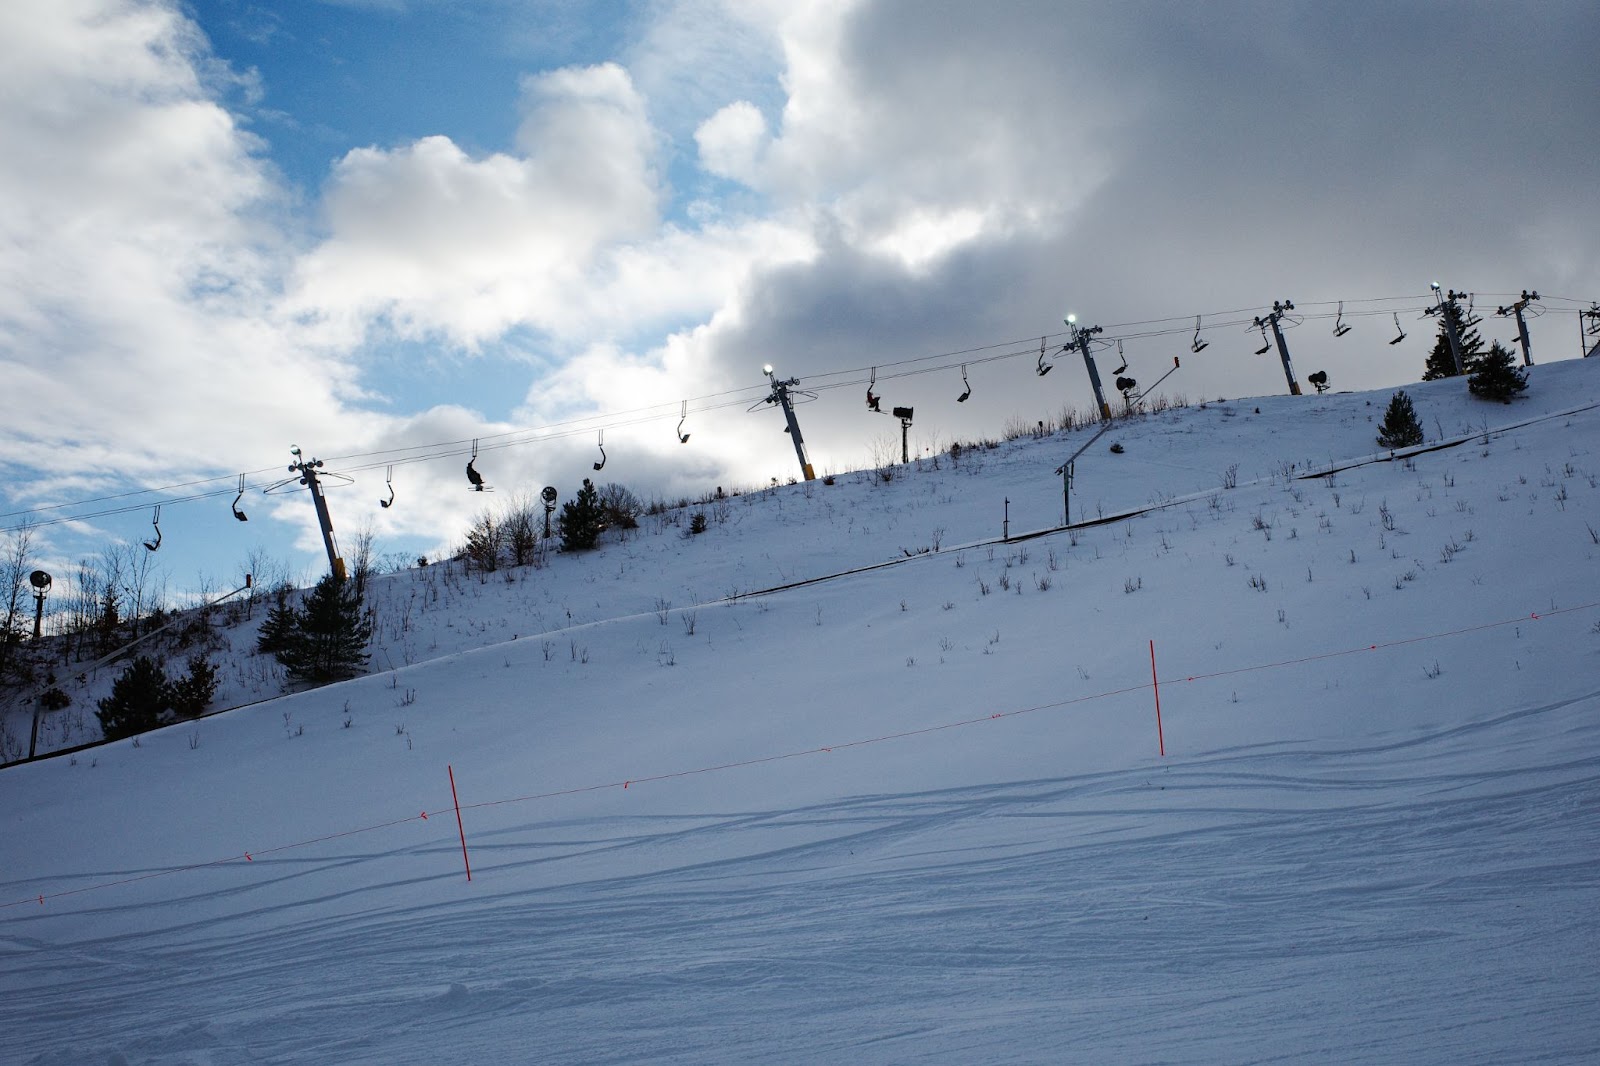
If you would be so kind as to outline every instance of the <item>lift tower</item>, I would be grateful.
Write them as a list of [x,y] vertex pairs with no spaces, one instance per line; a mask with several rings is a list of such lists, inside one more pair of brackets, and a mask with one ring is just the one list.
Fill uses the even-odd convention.
[[763,401],[768,404],[777,403],[782,407],[786,420],[786,431],[791,437],[801,468],[804,479],[808,481],[815,479],[813,468],[808,458],[800,428],[793,410],[793,402],[789,389],[799,386],[799,380],[793,377],[783,380],[776,379],[773,367],[769,364],[763,367],[763,372],[769,379],[773,392]]
[[1270,325],[1273,336],[1284,370],[1290,393],[1297,396],[1303,394],[1296,379],[1288,350],[1281,331],[1279,324],[1285,313],[1294,309],[1293,301],[1287,300],[1274,301],[1272,313],[1264,317],[1256,317],[1253,324],[1259,328]]
[[1537,291],[1531,292],[1524,289],[1519,300],[1508,306],[1498,308],[1496,314],[1501,317],[1514,316],[1518,327],[1519,343],[1521,347],[1525,366],[1532,366],[1530,340],[1525,321],[1524,313],[1529,304],[1540,299]]
[[1090,352],[1090,341],[1093,335],[1103,332],[1103,327],[1097,325],[1085,328],[1077,327],[1075,314],[1069,314],[1064,320],[1071,332],[1071,342],[1069,347],[1075,347],[1081,352],[1089,376],[1097,407],[1102,421],[1109,422],[1113,417],[1109,406],[1105,399],[1102,383],[1094,360]]

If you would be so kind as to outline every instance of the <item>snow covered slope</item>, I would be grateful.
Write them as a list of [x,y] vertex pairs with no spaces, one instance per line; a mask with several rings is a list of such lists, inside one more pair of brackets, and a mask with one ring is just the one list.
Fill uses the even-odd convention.
[[[1373,452],[1387,393],[1220,401],[1120,425],[1077,461],[1073,518],[1142,513],[1086,528],[997,544],[1007,513],[1013,538],[1062,523],[1059,466],[1093,431],[1020,441],[880,477],[871,472],[708,504],[709,531],[689,538],[683,513],[650,519],[626,541],[533,568],[479,576],[435,566],[380,581],[378,673],[78,755],[0,772],[0,1020],[8,1060],[23,1062],[1236,1062],[1314,1058],[1345,1062],[1592,1061],[1600,1052],[1593,1002],[1600,872],[1600,366],[1572,361],[1533,368],[1529,396],[1510,406],[1472,402],[1459,381],[1408,386],[1435,450],[1393,459]],[[241,660],[233,698],[265,676]]]

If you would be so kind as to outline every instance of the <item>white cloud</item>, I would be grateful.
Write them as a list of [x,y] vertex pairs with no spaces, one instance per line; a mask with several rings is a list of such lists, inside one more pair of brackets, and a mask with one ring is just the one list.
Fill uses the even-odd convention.
[[197,70],[206,61],[203,39],[173,6],[127,0],[18,0],[0,9],[0,142],[11,146],[0,169],[0,372],[8,382],[33,382],[25,402],[7,404],[8,454],[40,468],[171,475],[152,468],[150,456],[186,457],[222,411],[254,413],[196,464],[235,460],[276,419],[321,408],[341,376],[336,368],[319,373],[312,386],[278,378],[296,365],[279,335],[260,326],[283,252],[274,228],[277,189],[255,141],[210,94]]
[[737,101],[720,109],[694,132],[702,167],[711,173],[750,185],[755,184],[759,177],[759,164],[768,140],[768,132],[765,119],[757,108],[747,101]]
[[527,79],[524,85],[526,114],[517,135],[518,155],[499,153],[473,159],[445,136],[432,136],[395,149],[368,147],[349,152],[335,167],[325,198],[329,238],[299,263],[289,309],[338,326],[329,339],[355,345],[373,320],[381,318],[402,337],[441,335],[469,348],[525,321],[548,328],[559,322],[597,260],[610,246],[650,236],[658,224],[661,192],[654,167],[655,137],[626,72],[614,64],[559,70]]

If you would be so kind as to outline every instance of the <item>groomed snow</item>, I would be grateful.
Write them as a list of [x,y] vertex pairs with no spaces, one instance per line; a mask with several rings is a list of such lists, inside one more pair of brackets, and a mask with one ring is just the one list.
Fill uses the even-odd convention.
[[[1059,467],[1093,429],[897,468],[888,482],[869,472],[707,504],[708,532],[687,537],[688,513],[660,516],[595,552],[486,575],[438,565],[377,579],[373,675],[0,773],[0,1025],[7,1061],[30,1063],[854,1062],[1593,1062],[1600,1054],[1594,971],[1600,956],[1600,364],[1574,361],[1531,368],[1529,393],[1510,406],[1472,401],[1460,380],[1406,386],[1435,449],[1407,458],[1375,452],[1387,392],[1217,401],[1120,424],[1077,461],[1073,519],[1141,513],[1088,528],[997,544],[1008,505],[1013,538],[1062,523]],[[222,700],[262,699],[279,683],[240,626]],[[449,771],[458,786],[472,879],[466,880]],[[1160,683],[1161,739],[1151,681],[1152,641]]]

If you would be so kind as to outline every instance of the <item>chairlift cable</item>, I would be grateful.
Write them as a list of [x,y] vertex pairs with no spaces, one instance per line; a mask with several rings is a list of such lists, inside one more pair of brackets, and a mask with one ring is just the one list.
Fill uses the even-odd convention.
[[[548,442],[607,428],[623,428],[672,418],[670,406],[660,404],[614,412],[603,412],[531,428],[517,428],[475,439],[435,442],[382,450],[333,454],[330,459],[357,473],[388,466],[415,464],[466,454],[466,445],[479,442],[484,451]],[[885,381],[1037,355],[1036,342],[1017,339],[876,364]],[[83,507],[231,482],[236,475],[230,474],[0,513],[0,520],[37,516]],[[1109,324],[1103,342],[1143,340],[1192,332],[1188,315]],[[699,414],[741,406],[766,387],[757,385],[705,394],[682,401],[677,417],[684,418],[688,404]],[[861,385],[861,368],[824,371],[807,376],[809,397],[795,392],[796,401],[814,398],[817,393]],[[143,509],[148,501],[37,520],[28,524],[37,526],[107,517]],[[1594,302],[1541,293],[1544,313],[1581,315]],[[217,488],[201,492],[162,496],[162,503],[179,504],[225,496],[235,488]],[[1241,308],[1204,314],[1214,329],[1254,323],[1216,319],[1260,309]],[[1345,300],[1345,305],[1411,302],[1427,299],[1421,295],[1373,297]],[[1386,309],[1346,308],[1346,318],[1382,316]],[[274,466],[245,472],[246,479],[276,472]],[[1303,307],[1334,306],[1336,301],[1302,301]],[[1338,319],[1334,313],[1302,315],[1303,319]],[[1575,303],[1579,307],[1549,307],[1549,302]],[[1059,333],[1044,336],[1045,343],[1068,335]],[[1141,326],[1167,326],[1172,327],[1138,331]],[[1488,297],[1520,294],[1477,293]],[[351,465],[352,459],[375,461]]]

